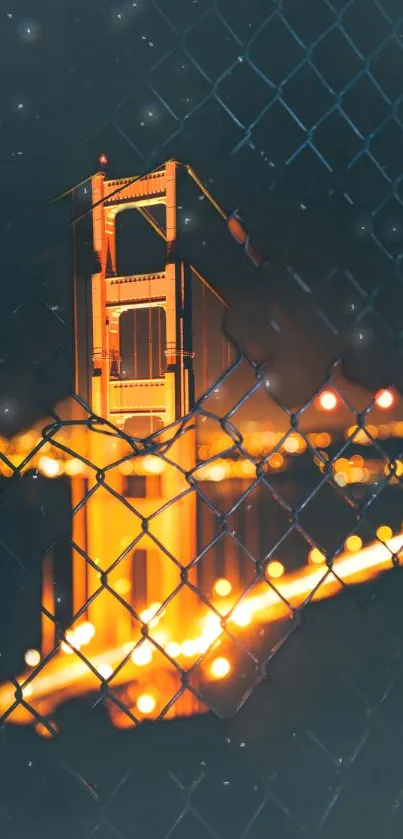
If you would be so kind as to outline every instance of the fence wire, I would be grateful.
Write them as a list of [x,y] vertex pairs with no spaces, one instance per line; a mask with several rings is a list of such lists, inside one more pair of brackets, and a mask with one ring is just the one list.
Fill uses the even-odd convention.
[[[0,547],[2,560],[0,705],[2,717],[0,819],[4,837],[71,836],[238,839],[401,835],[403,778],[401,705],[402,689],[401,552],[403,455],[401,337],[403,203],[400,155],[402,123],[403,14],[398,0],[310,0],[309,7],[300,0],[141,0],[112,8],[109,2],[39,11],[37,20],[6,13],[4,50],[14,70],[22,56],[33,76],[24,80],[27,102],[17,90],[4,104],[2,174],[7,201],[2,233],[4,296],[1,318],[1,450]],[[94,413],[72,389],[71,199],[47,202],[74,182],[74,219],[82,277],[93,271],[88,177],[101,153],[108,156],[108,178],[146,173],[171,156],[191,163],[220,203],[243,219],[262,258],[257,268],[246,251],[238,260],[196,195],[187,191],[178,209],[181,251],[232,304],[221,329],[231,348],[231,363],[214,360],[200,387],[195,409],[164,431],[133,437]],[[145,458],[157,474],[173,468],[182,482],[181,495],[165,500],[162,512],[193,496],[199,509],[197,547],[185,568],[152,527],[161,510],[143,513],[113,488],[118,470],[129,480],[144,477]],[[178,581],[150,617],[113,582],[115,573],[147,535]],[[142,530],[99,570],[99,560],[73,539],[72,525],[99,493],[109,494],[111,522],[122,506]],[[108,617],[118,610],[130,620],[130,635],[106,670],[75,632],[99,598]],[[158,636],[158,627],[184,592],[209,621],[213,631],[187,657]],[[74,604],[72,595],[71,554],[98,580],[97,588]],[[229,568],[237,568],[236,598],[226,609],[212,592],[214,577],[227,577]],[[63,658],[73,663],[68,692],[51,688],[49,705],[42,701],[55,664]],[[195,429],[200,436],[197,464],[187,470],[178,462],[176,445]],[[40,613],[55,629],[56,643],[37,660]],[[249,628],[248,605],[258,597],[276,615]],[[124,676],[146,650],[153,659],[154,677]],[[40,584],[53,551],[53,595],[40,608]],[[146,724],[138,699],[161,690],[163,700]],[[342,425],[331,422],[333,411],[316,411],[322,397],[335,400]],[[82,495],[71,500],[68,479],[83,479]],[[91,680],[86,699],[78,687],[81,678]],[[204,676],[214,666],[218,677],[213,683]],[[365,579],[353,556],[363,557]],[[226,679],[228,661],[238,676]]]

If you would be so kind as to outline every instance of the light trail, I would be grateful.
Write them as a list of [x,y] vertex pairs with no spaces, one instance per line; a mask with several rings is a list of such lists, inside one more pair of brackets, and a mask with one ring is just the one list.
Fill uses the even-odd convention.
[[334,560],[331,570],[324,565],[308,568],[285,577],[275,583],[275,589],[271,588],[244,600],[241,606],[248,610],[251,616],[259,615],[261,621],[276,620],[290,613],[287,603],[293,608],[297,608],[313,593],[312,600],[317,601],[333,596],[341,591],[344,583],[357,584],[368,582],[380,573],[393,567],[392,562],[393,556],[400,558],[403,552],[403,532],[383,544],[375,543],[353,554],[343,554]]
[[[296,609],[311,597],[315,601],[331,597],[340,592],[344,583],[365,583],[391,567],[393,556],[399,558],[403,551],[403,531],[383,544],[375,543],[353,554],[343,554],[336,558],[331,569],[321,566],[310,566],[298,572],[285,576],[276,582],[275,589],[259,583],[259,592],[240,601],[230,613],[227,624],[245,628],[254,623],[268,623],[285,617],[290,614],[290,607]],[[136,656],[113,675],[135,646],[135,641],[129,641],[122,645],[88,657],[93,669],[82,660],[74,660],[61,649],[35,676],[35,669],[28,670],[19,680],[24,701],[42,715],[51,713],[55,708],[68,698],[85,695],[98,689],[103,678],[111,679],[111,688],[135,682],[140,672],[155,675],[164,671],[164,664],[161,654],[158,665],[153,661],[155,647],[150,656],[143,656],[143,664],[136,664]],[[175,659],[187,658],[190,664],[226,636],[218,615],[211,611],[200,618],[201,632],[194,638],[178,642],[168,638],[167,632],[156,631],[154,637],[168,653],[175,650]],[[15,687],[11,684],[2,684],[0,688],[0,715],[7,714],[15,703]],[[16,724],[31,724],[34,719],[28,708],[19,703],[7,719]],[[70,635],[74,643],[74,631],[80,639],[84,634],[78,626]],[[213,606],[222,614],[223,603],[216,601]],[[146,644],[152,646],[148,640],[139,645],[138,651]],[[226,603],[226,613],[235,605]],[[89,644],[92,640],[91,633],[87,633]]]

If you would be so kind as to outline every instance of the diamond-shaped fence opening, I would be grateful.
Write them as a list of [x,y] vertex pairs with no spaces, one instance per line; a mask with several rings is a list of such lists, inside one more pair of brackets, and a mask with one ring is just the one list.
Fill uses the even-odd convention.
[[[0,818],[2,835],[15,839],[75,835],[257,839],[273,830],[279,837],[400,836],[402,827],[401,696],[401,594],[403,439],[400,308],[403,225],[401,164],[403,16],[395,0],[312,0],[309,8],[295,0],[192,0],[139,0],[116,7],[94,0],[89,6],[26,19],[6,11],[2,45],[12,80],[1,100],[3,304],[0,341],[0,554],[3,568],[0,601],[0,712],[2,721]],[[152,298],[151,285],[167,281],[156,263],[173,231],[160,212],[158,187],[151,207],[134,204],[141,226],[118,214],[125,190],[119,178],[159,178],[158,167],[171,157],[178,161],[176,252],[169,257],[192,264],[192,305],[185,273],[175,275],[181,310],[172,341],[161,293]],[[118,254],[92,237],[107,201],[92,194],[90,176],[101,166],[117,193]],[[105,322],[90,315],[105,293]],[[138,287],[142,309],[126,312]],[[145,234],[145,227],[160,240],[160,249]],[[110,343],[96,344],[105,329]]]

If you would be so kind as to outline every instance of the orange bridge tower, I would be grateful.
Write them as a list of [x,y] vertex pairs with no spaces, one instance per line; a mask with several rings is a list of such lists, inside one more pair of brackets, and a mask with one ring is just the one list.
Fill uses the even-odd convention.
[[[84,314],[78,293],[75,306],[76,369],[76,391],[89,401],[92,412],[124,430],[127,422],[135,417],[152,418],[162,429],[188,414],[194,404],[194,383],[192,334],[191,271],[177,255],[176,162],[169,161],[159,170],[136,179],[107,180],[103,172],[92,177],[92,213],[94,249],[99,261],[97,273],[92,274],[88,312]],[[183,624],[189,605],[189,590],[181,585],[181,569],[190,563],[196,555],[196,498],[183,474],[196,465],[195,430],[190,428],[168,449],[171,466],[158,457],[152,457],[151,473],[139,478],[129,478],[123,468],[104,468],[131,453],[129,447],[116,437],[88,432],[88,459],[104,472],[102,480],[94,473],[93,479],[74,477],[71,482],[73,508],[88,494],[87,500],[73,517],[73,601],[75,615],[87,602],[86,617],[96,629],[97,647],[101,650],[126,643],[138,633],[138,623],[124,606],[125,601],[138,613],[153,604],[163,603],[179,587],[169,606],[169,629],[175,636]],[[166,259],[159,273],[119,276],[116,272],[116,215],[128,209],[139,209],[147,219],[147,208],[157,204],[165,206]],[[165,320],[165,373],[155,378],[124,378],[121,374],[120,343],[120,317],[128,310],[148,309],[160,306]],[[48,622],[43,653],[53,643]]]

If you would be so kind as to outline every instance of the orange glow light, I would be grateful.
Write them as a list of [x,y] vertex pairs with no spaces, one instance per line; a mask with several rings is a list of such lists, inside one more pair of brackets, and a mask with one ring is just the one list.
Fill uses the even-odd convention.
[[362,541],[360,537],[356,535],[352,535],[347,538],[345,545],[345,550],[351,553],[355,553],[361,550],[362,546]]
[[284,463],[284,457],[279,453],[275,453],[270,457],[268,462],[271,469],[280,469],[283,467]]
[[329,390],[322,392],[318,399],[318,404],[320,409],[324,411],[332,411],[336,409],[338,401],[336,396],[334,392]]
[[40,662],[41,656],[38,650],[32,649],[26,651],[24,658],[26,664],[30,667],[36,667]]
[[113,668],[107,663],[101,663],[98,667],[98,672],[101,678],[105,680],[107,680],[112,676],[113,672]]
[[318,565],[322,564],[326,562],[326,558],[324,554],[317,548],[313,548],[310,552],[308,558],[309,562],[312,564]]
[[146,694],[142,694],[138,699],[136,705],[139,712],[144,715],[148,715],[152,713],[156,706],[156,702],[153,696]]
[[387,389],[383,389],[378,392],[375,397],[375,403],[377,407],[383,410],[390,409],[394,404],[395,400],[394,395],[391,391]]
[[383,525],[378,528],[376,532],[376,535],[379,540],[383,542],[386,542],[391,539],[393,535],[393,531],[392,530],[389,526],[385,525]]
[[134,664],[138,666],[144,666],[151,663],[153,654],[153,645],[149,642],[145,642],[140,646],[134,650],[131,657]]
[[224,597],[228,596],[232,590],[232,585],[230,581],[224,578],[219,578],[221,579],[217,579],[214,585],[214,590],[217,595]]
[[220,463],[216,463],[211,465],[210,469],[207,471],[211,481],[218,482],[224,479],[227,475],[227,469],[225,465]]
[[174,641],[168,643],[165,649],[166,653],[169,657],[169,658],[174,659],[178,657],[181,653],[181,649],[180,644]]
[[70,477],[74,477],[80,475],[84,470],[84,464],[77,458],[72,458],[65,463],[65,471],[66,475]]
[[181,651],[184,656],[191,658],[195,656],[198,652],[198,648],[197,641],[188,639],[184,641],[181,646]]
[[126,578],[121,578],[116,581],[116,582],[114,586],[115,591],[120,595],[124,595],[129,593],[131,590],[131,581]]
[[157,626],[161,617],[163,616],[164,612],[157,616],[156,616],[161,608],[162,604],[158,602],[153,603],[146,609],[141,612],[140,615],[141,620],[151,628]]
[[44,456],[39,459],[38,464],[39,471],[47,478],[53,478],[57,477],[61,474],[62,470],[62,464],[58,460],[48,457]]
[[251,623],[252,617],[251,611],[248,607],[247,603],[243,603],[238,606],[235,609],[232,616],[232,621],[239,627],[246,627]]
[[149,474],[153,475],[157,475],[161,474],[164,468],[164,463],[161,458],[159,458],[154,455],[149,455],[143,458],[142,464],[144,471]]
[[304,441],[296,435],[289,435],[284,442],[284,447],[285,451],[291,454],[294,454],[302,450],[304,446]]
[[276,579],[280,578],[284,573],[285,569],[281,562],[275,560],[271,562],[267,565],[266,570],[267,575],[271,578]]
[[225,678],[229,674],[230,670],[230,664],[228,660],[224,657],[218,657],[212,662],[211,669],[211,675],[216,679],[220,679]]

